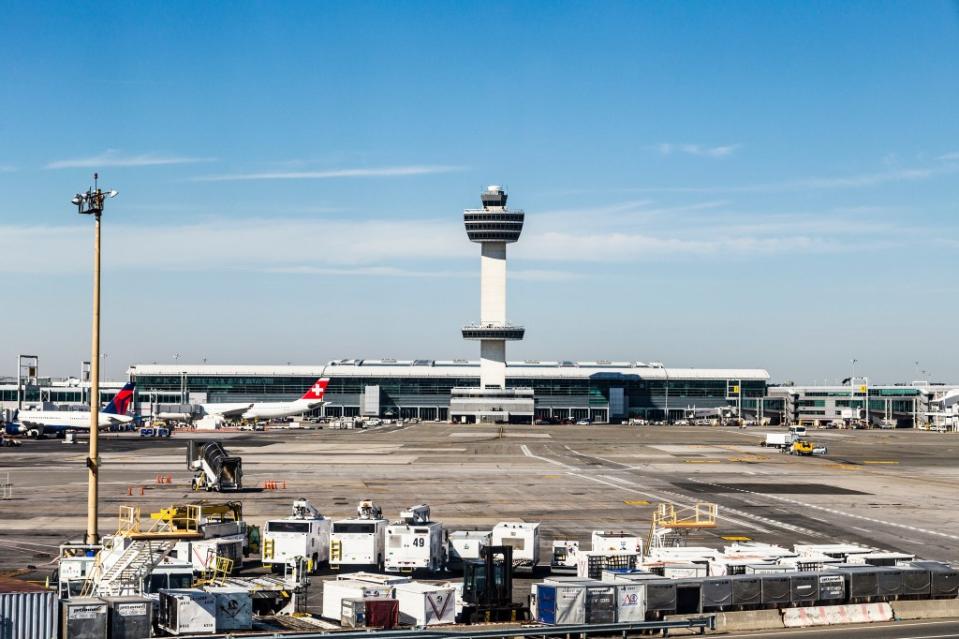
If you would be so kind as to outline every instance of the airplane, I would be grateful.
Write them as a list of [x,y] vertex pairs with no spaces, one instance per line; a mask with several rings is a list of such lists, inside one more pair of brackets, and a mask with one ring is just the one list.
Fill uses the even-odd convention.
[[201,404],[206,415],[217,415],[226,418],[239,418],[250,420],[276,418],[300,415],[321,406],[325,403],[323,399],[330,378],[320,378],[311,386],[301,398],[291,402],[222,403]]
[[[34,437],[50,434],[60,436],[68,431],[89,431],[91,415],[89,411],[63,411],[21,410],[16,413],[11,423],[18,426],[19,434],[25,434]],[[135,382],[128,382],[109,403],[98,412],[98,425],[100,429],[116,425],[131,423],[135,418],[125,415],[133,400]],[[8,432],[12,426],[8,426]]]

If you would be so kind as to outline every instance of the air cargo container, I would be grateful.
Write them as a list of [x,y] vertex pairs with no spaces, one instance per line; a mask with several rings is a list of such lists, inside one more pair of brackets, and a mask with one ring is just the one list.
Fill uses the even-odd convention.
[[758,608],[762,602],[762,580],[759,576],[751,575],[735,575],[730,577],[732,588],[732,602],[733,606],[741,608]]
[[398,601],[394,598],[358,598],[354,599],[343,599],[342,603],[340,624],[344,627],[351,628],[370,628],[393,629],[399,622],[399,608]]
[[761,579],[761,602],[764,607],[785,607],[790,605],[792,592],[790,575],[783,573],[781,574],[766,574],[758,575]]
[[709,611],[716,611],[729,610],[733,605],[733,586],[732,577],[710,577],[702,580],[702,609],[704,612]]
[[908,565],[900,567],[902,582],[902,596],[909,598],[925,598],[931,596],[931,575],[929,570],[914,566]]
[[400,623],[418,626],[426,626],[450,624],[455,623],[456,608],[455,597],[455,590],[452,586],[428,584],[421,582],[412,582],[404,584],[400,584],[395,587],[395,597],[398,602]]
[[538,584],[536,591],[536,617],[539,622],[553,625],[568,624],[590,624],[615,623],[618,608],[616,585],[593,582],[571,582],[566,585]]
[[791,602],[795,605],[811,605],[820,600],[820,574],[813,572],[794,572],[789,574],[790,588],[791,592],[790,597]]
[[338,581],[356,581],[365,583],[374,584],[385,587],[393,586],[403,583],[409,583],[413,578],[403,575],[374,573],[362,571],[350,573],[338,574],[335,579]]
[[107,639],[108,627],[108,606],[103,600],[92,597],[74,597],[61,601],[60,635],[62,639]]
[[534,566],[538,564],[540,559],[539,546],[540,523],[514,522],[500,522],[492,529],[491,546],[511,546],[513,550],[513,560],[515,565],[523,565]]
[[342,614],[342,599],[391,598],[394,594],[394,587],[390,585],[385,585],[349,580],[333,580],[324,582],[322,606],[322,617],[339,622]]
[[934,598],[947,598],[956,597],[959,592],[959,570],[952,566],[941,562],[931,561],[916,561],[909,565],[919,568],[930,570],[931,586],[931,596]]
[[157,622],[160,629],[172,635],[211,634],[216,631],[216,597],[212,594],[198,589],[162,590],[159,597]]
[[103,597],[108,606],[108,623],[110,639],[144,639],[152,636],[153,602],[150,598],[138,596],[120,596],[116,597]]
[[645,602],[645,597],[646,589],[644,584],[636,583],[619,582],[615,584],[617,603],[617,608],[616,623],[624,623],[641,622],[645,620],[646,607]]
[[216,632],[238,630],[252,630],[253,616],[252,598],[249,590],[233,586],[209,586],[204,589],[215,596],[216,612]]
[[826,605],[843,603],[846,599],[846,580],[842,574],[832,573],[818,574],[819,597],[817,601]]
[[11,633],[19,639],[50,639],[56,637],[59,617],[61,613],[57,593],[32,583],[9,577],[0,576],[0,637],[4,632]]

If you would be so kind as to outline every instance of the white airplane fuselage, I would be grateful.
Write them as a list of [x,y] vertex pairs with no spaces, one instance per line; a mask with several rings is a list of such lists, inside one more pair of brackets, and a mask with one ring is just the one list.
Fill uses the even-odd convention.
[[[79,430],[89,430],[91,416],[89,411],[20,411],[16,420],[24,427],[34,427],[38,426]],[[105,428],[117,424],[130,423],[133,418],[129,416],[98,412],[98,428]]]
[[202,406],[206,415],[220,415],[226,417],[238,417],[248,420],[280,418],[300,415],[320,406],[325,402],[300,399],[290,402],[231,403],[213,404],[206,404]]

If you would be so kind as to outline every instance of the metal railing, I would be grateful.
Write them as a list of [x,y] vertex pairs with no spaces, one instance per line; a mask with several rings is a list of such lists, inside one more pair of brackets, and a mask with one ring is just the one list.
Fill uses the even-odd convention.
[[[244,639],[276,639],[280,638],[301,639],[511,639],[524,637],[549,638],[626,637],[642,633],[659,632],[668,637],[670,630],[683,629],[699,630],[701,635],[715,628],[715,616],[704,616],[695,618],[669,621],[653,621],[629,623],[558,625],[530,625],[514,628],[490,629],[486,626],[476,630],[429,630],[421,629],[378,631],[374,630],[354,631],[298,632],[275,632],[244,635]],[[206,635],[213,638],[225,638],[231,636],[226,634]]]

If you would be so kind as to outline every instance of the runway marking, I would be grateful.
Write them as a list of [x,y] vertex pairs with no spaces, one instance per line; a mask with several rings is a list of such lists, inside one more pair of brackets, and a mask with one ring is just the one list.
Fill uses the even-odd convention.
[[[753,523],[757,521],[798,534],[814,538],[820,538],[825,535],[816,531],[793,525],[739,510],[723,506],[724,511],[733,513],[737,516],[750,521],[749,525],[743,521],[720,515],[718,517],[736,525],[743,526],[764,533],[773,532],[759,524]],[[627,469],[633,469],[629,465],[600,457],[583,454],[567,446],[563,447],[578,456],[596,459],[621,466]],[[690,499],[688,495],[665,490],[659,492],[686,500]],[[625,489],[658,499],[663,499],[655,495],[634,489],[618,486]],[[593,481],[597,481],[609,485],[614,485],[595,478],[569,473]],[[608,476],[612,481],[630,483],[626,479]],[[679,506],[690,507],[685,504],[674,500],[664,499]]]
[[543,457],[533,454],[530,450],[527,445],[523,444],[520,448],[524,455],[527,457],[540,460],[545,462],[563,467],[569,469],[574,469],[576,468],[555,460]]
[[647,500],[624,500],[624,505],[637,506],[647,506],[651,503]]
[[714,486],[763,497],[807,508],[881,525],[912,531],[959,541],[959,536],[909,525],[887,521],[826,507],[776,495],[747,490],[732,486],[703,481],[690,477],[686,480],[696,483]]
[[899,464],[899,461],[895,460],[869,460],[861,462],[864,464],[878,465],[885,464],[892,465]]
[[[572,472],[568,472],[567,474],[589,481],[596,482],[607,486],[634,493],[643,495],[655,500],[674,504],[686,508],[693,508],[692,504],[681,502],[666,498],[656,494],[604,480],[596,477],[592,477]],[[758,525],[740,521],[724,515],[717,515],[717,518],[725,520],[732,524],[752,529],[765,533],[770,533],[771,531]],[[678,495],[678,493],[672,493],[668,491],[663,491],[664,493]],[[685,499],[685,496],[679,495]]]
[[721,460],[715,459],[685,459],[684,463],[697,464],[721,463]]
[[751,541],[750,537],[739,535],[730,535],[728,536],[722,536],[721,538],[726,541],[737,542],[746,542]]

